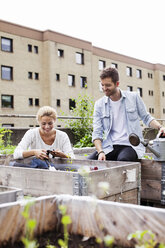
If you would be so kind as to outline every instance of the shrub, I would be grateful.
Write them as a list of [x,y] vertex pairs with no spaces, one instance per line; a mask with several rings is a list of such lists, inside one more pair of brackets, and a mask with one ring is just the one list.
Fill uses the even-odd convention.
[[12,154],[14,152],[15,146],[14,147],[11,143],[11,137],[12,131],[8,129],[1,127],[0,128],[0,153],[3,154]]
[[93,124],[92,126],[93,121],[92,114],[93,116],[94,103],[93,99],[89,96],[85,94],[84,96],[80,95],[78,97],[75,101],[76,105],[76,107],[71,109],[71,115],[75,117],[80,117],[80,119],[72,119],[67,121],[67,125],[66,126],[70,128],[72,131],[74,135],[75,139],[75,143],[74,147],[89,147],[93,146],[92,140],[92,136]]

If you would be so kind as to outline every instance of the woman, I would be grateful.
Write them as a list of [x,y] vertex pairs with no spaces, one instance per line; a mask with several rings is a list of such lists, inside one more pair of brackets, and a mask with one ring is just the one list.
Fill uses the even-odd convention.
[[67,133],[54,129],[57,116],[55,109],[49,106],[45,106],[40,108],[37,114],[37,120],[40,126],[36,128],[31,129],[27,131],[21,141],[16,148],[14,152],[14,159],[20,159],[32,156],[34,156],[40,159],[48,159],[48,156],[47,151],[50,150],[55,150],[55,156],[67,158],[68,157],[75,158]]

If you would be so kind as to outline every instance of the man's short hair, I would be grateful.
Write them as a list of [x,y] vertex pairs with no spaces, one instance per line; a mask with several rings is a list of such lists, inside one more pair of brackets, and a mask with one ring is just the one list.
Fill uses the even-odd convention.
[[111,78],[113,83],[117,83],[119,80],[119,75],[117,69],[113,68],[109,67],[111,68],[107,68],[103,69],[100,75],[100,78],[103,79],[107,78]]

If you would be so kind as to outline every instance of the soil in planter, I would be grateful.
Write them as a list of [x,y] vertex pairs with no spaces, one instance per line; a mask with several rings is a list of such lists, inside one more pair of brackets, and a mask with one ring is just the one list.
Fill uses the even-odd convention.
[[[102,244],[100,244],[96,243],[96,239],[94,238],[90,238],[85,241],[83,241],[83,236],[79,235],[69,235],[69,242],[68,247],[71,248],[92,248],[102,248],[106,247]],[[52,232],[48,232],[41,235],[43,236],[37,237],[38,244],[39,244],[38,248],[46,248],[47,245],[53,245],[57,248],[60,248],[58,241],[60,239],[64,239],[63,235],[62,233],[58,233],[55,231],[50,231]],[[0,246],[0,248],[24,248],[24,246],[22,242],[20,241],[18,242],[14,242],[16,243],[12,244],[9,242]]]

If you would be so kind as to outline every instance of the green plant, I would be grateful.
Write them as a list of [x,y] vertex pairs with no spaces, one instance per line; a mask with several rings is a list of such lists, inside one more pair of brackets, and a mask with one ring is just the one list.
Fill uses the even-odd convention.
[[[143,230],[145,231],[137,231],[134,233],[129,234],[127,238],[128,240],[135,239],[136,243],[135,248],[152,248],[156,247],[157,242],[155,240],[155,235],[152,231],[148,230]],[[157,247],[161,248],[165,248],[165,245],[161,243],[157,246]]]
[[3,154],[13,154],[14,150],[16,146],[12,146],[11,143],[11,137],[12,131],[8,129],[1,127],[0,128],[0,153]]
[[143,158],[146,159],[153,160],[153,157],[149,155],[143,155]]
[[89,147],[93,146],[92,140],[92,136],[93,124],[92,126],[93,120],[92,118],[94,106],[94,102],[92,98],[85,94],[86,95],[79,95],[77,99],[75,100],[76,106],[75,108],[72,108],[71,113],[72,116],[75,117],[80,117],[80,119],[74,119],[68,120],[66,126],[70,128],[72,131],[74,135],[75,139],[75,143],[76,143],[74,147],[85,147],[89,146]]
[[24,210],[22,213],[22,216],[25,218],[26,222],[26,236],[24,237],[22,237],[22,241],[25,247],[26,248],[37,248],[38,246],[38,245],[37,241],[33,239],[34,228],[36,227],[36,221],[35,219],[31,219],[29,213],[30,208],[34,203],[35,202],[31,201],[29,202],[25,205]]
[[90,133],[86,134],[85,135],[85,136],[80,139],[74,146],[76,148],[89,147],[93,147],[92,138],[92,134]]
[[61,223],[63,224],[64,232],[64,240],[60,239],[58,241],[59,245],[63,248],[68,248],[68,244],[69,236],[67,229],[68,224],[72,224],[70,223],[72,222],[70,216],[68,215],[66,215],[67,208],[65,207],[67,206],[61,205],[60,204],[59,208],[61,212],[62,216]]
[[114,241],[114,237],[109,235],[106,235],[103,239],[102,241],[102,239],[98,237],[97,239],[96,237],[96,243],[100,244],[100,246],[103,242],[105,245],[105,247],[113,247]]
[[112,247],[114,243],[114,237],[110,236],[111,235],[106,235],[104,238],[104,242],[107,248],[108,247]]

